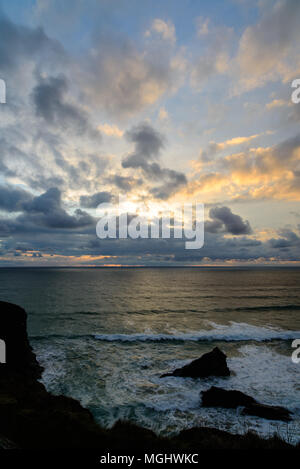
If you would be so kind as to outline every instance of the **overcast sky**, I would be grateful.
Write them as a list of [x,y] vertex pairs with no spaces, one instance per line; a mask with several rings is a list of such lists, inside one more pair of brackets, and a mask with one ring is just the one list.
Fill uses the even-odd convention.
[[[291,82],[300,76],[300,0],[159,0],[71,0],[63,2],[54,0],[2,0],[0,10],[0,78],[5,80],[7,89],[6,104],[0,104],[0,266],[55,265],[208,265],[299,264],[300,260],[300,105],[291,102]],[[114,203],[120,195],[125,196],[137,207],[167,207],[186,202],[205,203],[205,243],[201,250],[186,250],[184,239],[99,240],[96,235],[97,208],[102,202]]]

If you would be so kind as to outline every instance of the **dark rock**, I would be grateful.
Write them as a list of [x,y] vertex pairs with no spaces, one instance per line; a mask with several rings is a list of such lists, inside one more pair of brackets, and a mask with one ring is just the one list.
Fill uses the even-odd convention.
[[288,422],[292,420],[289,410],[283,407],[277,406],[272,406],[259,403],[255,403],[247,406],[243,410],[243,414],[251,415],[261,417],[270,420],[280,420],[286,422]]
[[105,431],[96,424],[91,413],[82,407],[80,403],[71,398],[63,396],[52,396],[38,380],[43,369],[38,363],[36,357],[31,348],[28,340],[26,328],[26,312],[18,306],[4,302],[0,302],[0,339],[4,340],[6,351],[6,363],[0,363],[0,431],[1,439],[6,438],[20,448],[77,448],[100,447],[100,440],[104,445],[106,441]]
[[202,405],[205,407],[218,407],[231,408],[244,407],[242,413],[245,414],[261,417],[266,419],[288,421],[292,420],[288,410],[282,407],[265,405],[258,402],[252,397],[247,395],[242,392],[235,390],[227,390],[213,386],[206,391],[202,392]]
[[277,436],[267,439],[262,438],[252,432],[241,435],[236,434],[234,435],[219,429],[207,427],[205,428],[197,427],[184,430],[178,435],[174,437],[175,442],[177,442],[178,448],[182,448],[184,444],[186,448],[198,448],[198,450],[214,450],[218,449],[235,450],[266,449],[271,450],[288,449],[292,448],[289,444],[282,440]]
[[14,373],[25,375],[29,378],[36,379],[40,378],[43,369],[38,363],[30,345],[28,340],[26,326],[26,320],[27,318],[25,310],[18,306],[10,303],[0,301],[0,339],[4,340],[6,351],[6,363],[0,363],[0,379],[6,379]]
[[199,358],[186,365],[181,368],[176,369],[171,373],[163,374],[161,377],[175,376],[182,377],[202,378],[210,376],[230,376],[230,371],[227,365],[226,356],[217,346],[212,351],[207,353],[203,355]]
[[256,400],[250,396],[247,395],[242,392],[235,390],[227,390],[217,387],[213,386],[206,391],[202,391],[202,405],[205,407],[216,407],[235,408],[241,406],[247,406],[256,403]]

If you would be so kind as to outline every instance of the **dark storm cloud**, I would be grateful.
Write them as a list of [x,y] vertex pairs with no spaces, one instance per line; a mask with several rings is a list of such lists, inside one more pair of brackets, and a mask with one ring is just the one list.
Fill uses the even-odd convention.
[[43,59],[43,55],[46,54],[48,63],[53,62],[51,60],[66,59],[63,49],[59,42],[49,38],[41,28],[32,29],[21,25],[17,25],[13,23],[0,12],[0,68],[2,72],[8,71],[9,72],[18,67],[25,61],[28,59],[38,61],[39,59]]
[[65,97],[68,90],[68,83],[66,77],[62,75],[61,76],[44,78],[40,77],[39,76],[38,83],[33,89],[32,96],[36,114],[44,119],[49,124],[65,128],[70,127],[81,134],[87,133],[90,138],[100,139],[100,132],[92,127],[85,112],[76,105],[68,103]]
[[159,159],[159,154],[164,146],[164,139],[163,135],[158,132],[147,123],[143,123],[126,132],[126,139],[135,144],[135,151],[126,158],[122,163],[123,167],[142,167],[151,161]]
[[98,192],[89,196],[81,196],[80,199],[80,205],[85,208],[97,208],[99,204],[103,203],[107,203],[111,201],[112,197],[111,193],[104,191],[100,192]]
[[300,238],[296,233],[292,231],[287,229],[284,229],[279,231],[280,238],[273,238],[269,240],[269,244],[270,244],[272,248],[285,250],[288,249],[295,247],[300,247]]
[[27,214],[18,218],[17,221],[38,226],[44,226],[50,228],[57,228],[70,229],[83,227],[94,224],[94,219],[87,213],[79,209],[75,210],[75,215],[70,215],[62,208],[61,193],[57,188],[52,188],[24,205],[24,211]]
[[156,198],[164,200],[168,199],[175,191],[176,193],[177,188],[187,183],[186,177],[183,173],[179,172],[166,168],[160,168],[157,174],[159,178],[165,180],[164,184],[159,187],[155,187],[150,190],[150,193]]
[[128,192],[130,192],[135,186],[143,184],[143,180],[140,178],[137,179],[132,177],[126,176],[121,176],[116,174],[110,177],[109,177],[107,181],[113,184],[123,191]]
[[238,215],[234,214],[228,207],[223,206],[210,209],[209,215],[211,219],[205,223],[205,231],[212,233],[221,233],[219,232],[229,233],[235,235],[240,235],[251,234],[252,232],[251,226],[247,220],[245,221]]
[[88,242],[81,245],[82,252],[91,255],[96,255],[98,254],[122,257],[128,255],[133,259],[136,257],[140,262],[144,255],[144,263],[150,262],[158,256],[168,256],[170,260],[181,262],[201,262],[204,258],[208,258],[214,261],[217,260],[223,261],[233,259],[238,259],[242,261],[246,261],[250,259],[268,258],[276,255],[280,259],[291,260],[299,257],[295,251],[288,254],[279,252],[271,247],[268,242],[263,242],[253,239],[249,239],[245,236],[237,238],[224,238],[223,234],[215,234],[207,233],[205,239],[204,247],[198,250],[186,250],[184,247],[184,240],[171,238],[169,239],[140,239],[136,240],[128,239],[121,240],[117,239],[100,240],[92,236],[88,236]]
[[56,188],[52,188],[48,190],[48,191],[32,200],[24,205],[24,210],[29,213],[33,213],[34,212],[46,214],[54,211],[60,206],[61,200],[61,195],[60,191]]
[[[180,261],[192,261],[196,256],[198,260],[207,255],[212,259],[220,258],[224,259],[237,256],[244,259],[262,255],[266,248],[258,241],[245,238],[224,239],[221,233],[207,235],[204,248],[193,254],[184,249],[184,240],[176,239],[141,239],[135,240],[127,239],[123,240],[117,239],[99,240],[96,236],[95,230],[96,220],[81,210],[76,210],[73,215],[68,214],[63,207],[60,189],[52,188],[44,193],[27,201],[22,204],[23,213],[14,219],[8,218],[0,220],[0,232],[3,242],[2,248],[4,252],[19,252],[36,251],[41,253],[78,256],[83,255],[104,255],[124,257],[128,255],[134,258],[140,256],[149,256],[148,260],[155,259],[159,256]],[[275,251],[270,246],[269,252]]]
[[[96,224],[95,220],[87,213],[79,209],[75,210],[74,215],[69,215],[63,210],[58,210],[45,214],[37,213],[23,214],[14,219],[0,219],[0,236],[4,237],[13,236],[16,241],[23,241],[28,237],[32,243],[32,240],[37,234],[42,237],[46,235],[52,238],[52,243],[55,247],[58,232],[53,230],[79,230]],[[71,241],[65,238],[66,244]]]
[[126,138],[135,145],[134,151],[125,158],[122,162],[122,166],[126,168],[141,169],[144,175],[149,180],[162,182],[161,186],[153,187],[150,191],[154,197],[161,199],[168,199],[177,190],[179,186],[186,184],[186,176],[182,173],[166,168],[162,168],[157,161],[159,159],[161,150],[164,148],[164,137],[147,123],[142,123],[126,133]]
[[13,212],[22,211],[25,203],[32,199],[32,195],[22,189],[10,186],[0,186],[0,209],[4,210],[8,212]]
[[[120,262],[146,264],[158,262],[167,258],[171,261],[184,263],[197,262],[221,261],[233,259],[244,261],[274,257],[280,260],[292,260],[299,259],[299,245],[297,241],[298,235],[285,232],[281,232],[282,239],[286,236],[293,237],[294,241],[288,250],[279,248],[279,244],[273,247],[274,241],[263,242],[243,236],[231,238],[225,238],[223,233],[206,233],[204,247],[198,251],[185,250],[183,239],[113,239],[99,240],[96,236],[95,229],[96,221],[86,225],[81,221],[82,226],[78,226],[78,215],[63,217],[64,223],[61,222],[62,216],[53,223],[53,217],[57,212],[55,200],[59,201],[58,195],[53,192],[34,203],[30,208],[31,212],[25,213],[14,220],[10,219],[0,220],[0,234],[2,238],[2,254],[17,251],[21,252],[36,251],[49,255],[80,256],[97,256],[101,255],[117,256]],[[49,206],[50,218],[45,219],[46,215],[42,213]]]

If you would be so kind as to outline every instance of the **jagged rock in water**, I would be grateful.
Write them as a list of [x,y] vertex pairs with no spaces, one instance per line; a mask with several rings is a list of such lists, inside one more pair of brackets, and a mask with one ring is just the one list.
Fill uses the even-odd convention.
[[264,404],[259,403],[255,403],[248,406],[243,409],[243,414],[251,415],[261,417],[270,420],[280,420],[286,422],[288,422],[292,420],[289,410],[283,407],[279,406],[272,406]]
[[202,391],[202,406],[207,407],[214,407],[235,408],[241,406],[245,406],[250,405],[256,403],[256,400],[250,396],[247,395],[242,392],[235,390],[227,390],[217,387],[213,386],[206,391]]
[[186,365],[181,368],[176,369],[170,373],[164,374],[160,377],[176,376],[183,377],[202,378],[210,376],[230,376],[230,371],[227,365],[226,356],[217,346],[212,351],[207,353],[203,355],[199,358]]
[[218,407],[231,408],[244,407],[242,413],[248,415],[258,416],[266,419],[288,421],[292,420],[288,409],[277,406],[272,406],[259,403],[252,397],[240,391],[234,390],[227,390],[213,386],[209,389],[202,392],[202,406],[207,407]]

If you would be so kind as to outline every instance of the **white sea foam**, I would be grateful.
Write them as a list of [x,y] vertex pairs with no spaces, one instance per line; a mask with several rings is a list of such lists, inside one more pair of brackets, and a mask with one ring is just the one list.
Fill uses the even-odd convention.
[[[292,362],[290,356],[278,353],[277,344],[262,342],[277,339],[292,339],[300,337],[300,331],[283,330],[235,322],[223,325],[211,322],[204,325],[209,329],[184,333],[169,329],[168,334],[156,334],[149,330],[141,334],[104,334],[104,341],[98,340],[90,342],[88,356],[94,351],[92,355],[99,377],[95,381],[95,372],[88,362],[83,361],[81,365],[86,367],[86,375],[76,375],[79,368],[77,361],[68,362],[65,356],[59,356],[52,345],[43,356],[48,368],[42,379],[51,391],[57,393],[63,392],[79,399],[85,405],[90,405],[95,416],[102,425],[110,427],[120,418],[128,419],[162,434],[171,434],[197,425],[215,427],[235,433],[243,433],[250,429],[266,437],[276,433],[294,443],[300,441],[300,417],[299,394],[300,367]],[[235,341],[238,354],[228,358],[228,365],[233,372],[230,378],[183,379],[178,377],[159,378],[165,363],[167,354],[161,359],[164,348],[162,337],[167,336],[169,340],[193,341]],[[293,421],[289,424],[241,415],[239,410],[201,407],[200,393],[213,385],[228,389],[238,389],[266,404],[286,406],[293,414]],[[185,364],[188,360],[177,359],[175,354],[167,364],[167,368],[172,369]],[[128,347],[123,355],[117,346],[119,340],[127,342],[137,342],[134,346]],[[156,346],[147,348],[139,346],[150,338],[151,343],[156,341]],[[45,351],[45,343],[37,341],[38,348]],[[81,336],[82,344],[86,344],[85,336]],[[49,361],[55,364],[49,370]],[[77,381],[71,378],[75,372]],[[142,337],[141,342],[136,337]],[[70,362],[73,368],[70,372]]]
[[224,341],[228,342],[237,341],[257,341],[259,342],[275,340],[291,340],[300,338],[300,331],[282,330],[269,327],[261,327],[244,323],[230,322],[228,326],[209,322],[210,329],[197,331],[183,332],[173,331],[170,333],[153,333],[147,332],[143,333],[123,334],[96,334],[95,337],[97,340],[109,342],[152,342],[175,341],[183,342],[218,341]]
[[[156,393],[148,396],[145,402],[147,408],[159,413],[160,432],[168,433],[174,429],[179,430],[197,425],[215,427],[235,433],[243,433],[249,430],[255,431],[266,438],[276,433],[293,443],[297,443],[300,438],[300,417],[299,390],[300,368],[291,362],[290,357],[279,354],[265,345],[244,345],[239,348],[240,356],[228,359],[229,368],[234,372],[229,379],[214,377],[198,380],[171,377],[163,379],[156,377],[152,378],[152,382],[158,386]],[[205,408],[201,407],[200,393],[213,385],[228,389],[237,389],[254,397],[259,401],[271,405],[279,405],[287,407],[293,414],[293,421],[289,424],[278,421],[271,421],[253,416],[245,416],[240,414],[240,409]],[[153,430],[157,430],[155,420],[152,427],[148,424]],[[179,360],[177,365],[182,365]]]

